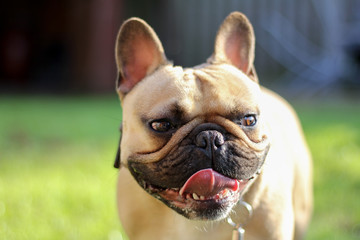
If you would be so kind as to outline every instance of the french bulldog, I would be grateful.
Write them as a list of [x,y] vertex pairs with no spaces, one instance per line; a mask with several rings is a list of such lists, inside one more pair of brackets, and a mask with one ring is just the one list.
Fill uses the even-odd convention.
[[115,53],[118,72],[116,87],[122,106],[122,134],[115,166],[120,168],[117,189],[119,217],[130,240],[158,239],[215,240],[232,239],[233,227],[226,221],[229,217],[243,219],[244,209],[238,206],[239,201],[244,201],[252,207],[253,212],[246,222],[239,222],[245,230],[245,240],[286,240],[303,238],[311,216],[312,206],[312,169],[311,158],[298,119],[289,104],[276,94],[260,86],[254,65],[255,38],[253,28],[246,16],[238,12],[233,12],[224,21],[217,32],[213,55],[203,64],[190,68],[175,66],[166,58],[162,44],[153,29],[144,21],[138,18],[130,18],[122,24],[116,40]]

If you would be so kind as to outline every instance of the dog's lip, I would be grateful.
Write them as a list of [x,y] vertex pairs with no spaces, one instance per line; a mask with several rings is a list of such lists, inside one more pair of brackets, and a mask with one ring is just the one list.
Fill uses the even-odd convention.
[[209,197],[214,196],[219,193],[227,189],[235,192],[239,190],[240,191],[245,187],[248,181],[233,179],[225,176],[215,171],[211,168],[209,168],[200,170],[192,175],[185,183],[181,188],[179,192],[180,196],[186,193],[194,194],[200,196]]
[[[184,192],[180,193],[181,188],[168,188],[158,187],[142,181],[142,185],[145,190],[156,198],[162,201],[170,207],[182,214],[184,213],[187,217],[197,219],[208,219],[208,216],[203,216],[204,212],[208,212],[210,209],[215,212],[220,211],[227,209],[237,203],[240,199],[245,188],[248,184],[254,177],[252,177],[246,180],[236,180],[238,187],[234,188],[224,188],[216,192],[211,195],[206,196],[200,195],[196,193]],[[213,216],[210,216],[211,219],[217,219]]]
[[173,205],[179,208],[186,208],[190,207],[192,208],[196,208],[201,205],[203,208],[208,204],[213,204],[215,203],[222,204],[232,200],[236,202],[240,196],[240,188],[234,191],[227,189],[227,188],[211,196],[205,196],[199,195],[195,193],[188,193],[180,194],[179,189],[177,188],[166,189],[157,193],[161,198],[169,202]]
[[206,207],[207,204],[212,204],[216,203],[221,204],[231,201],[237,202],[239,199],[242,191],[250,180],[236,180],[238,185],[242,187],[238,187],[232,189],[226,188],[222,189],[219,191],[207,196],[201,195],[194,192],[180,192],[181,188],[161,188],[148,184],[144,183],[145,187],[144,187],[149,193],[153,195],[157,198],[160,198],[168,202],[177,207],[182,208],[186,208],[190,207],[195,208],[198,206]]
[[226,209],[232,206],[238,202],[244,192],[246,187],[261,173],[261,169],[259,169],[253,176],[249,178],[244,180],[232,179],[237,182],[234,186],[219,188],[219,191],[212,192],[206,196],[201,195],[195,192],[192,192],[181,191],[182,187],[168,187],[170,188],[156,186],[149,183],[143,180],[139,182],[147,192],[163,202],[180,213],[186,213],[187,216],[191,218],[196,218],[203,219],[204,216],[198,215],[208,211],[209,209],[213,209],[216,213],[217,210]]
[[[251,180],[255,178],[254,176],[248,179],[244,180],[235,179],[231,179],[213,171],[212,169],[204,169],[197,172],[190,177],[181,188],[177,187],[176,188],[172,187],[171,188],[161,187],[142,181],[142,185],[145,190],[151,194],[159,196],[165,200],[171,201],[184,202],[188,199],[201,202],[212,200],[217,200],[226,198],[230,195],[236,193],[241,194]],[[205,180],[210,180],[209,186],[205,186],[205,188],[211,188],[205,190],[201,187],[193,186]],[[204,173],[206,174],[205,179],[199,179],[198,177],[201,172],[202,176],[199,178],[204,178]]]

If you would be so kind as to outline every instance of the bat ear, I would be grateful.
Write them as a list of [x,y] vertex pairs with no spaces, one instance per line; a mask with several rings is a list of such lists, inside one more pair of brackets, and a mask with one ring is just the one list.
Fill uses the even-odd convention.
[[249,76],[256,76],[255,68],[254,70],[253,66],[255,53],[255,37],[252,25],[245,15],[239,12],[233,12],[226,18],[220,27],[217,34],[215,41],[214,53],[211,61],[221,63],[227,63],[233,65]]
[[150,74],[161,65],[167,63],[162,44],[154,31],[146,22],[138,18],[130,18],[122,24],[117,37],[115,49],[115,54],[118,71],[118,76],[116,85],[119,95],[123,96],[132,90],[132,88],[145,77]]

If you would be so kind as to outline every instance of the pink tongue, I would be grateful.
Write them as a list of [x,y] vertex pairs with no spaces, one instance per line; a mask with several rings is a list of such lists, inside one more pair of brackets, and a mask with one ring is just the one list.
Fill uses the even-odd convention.
[[180,196],[184,193],[195,193],[200,196],[210,197],[215,195],[225,189],[229,189],[236,192],[239,188],[239,183],[237,180],[226,177],[209,168],[210,169],[204,169],[197,172],[190,177],[183,186],[180,190]]

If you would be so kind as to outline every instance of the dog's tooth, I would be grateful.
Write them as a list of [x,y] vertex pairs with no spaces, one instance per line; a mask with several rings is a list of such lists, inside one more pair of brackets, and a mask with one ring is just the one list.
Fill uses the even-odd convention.
[[198,195],[195,193],[192,194],[193,199],[198,200],[200,199]]
[[205,197],[204,196],[200,196],[200,200],[205,200]]
[[226,196],[228,194],[229,190],[227,189],[226,188],[222,194],[224,196]]

